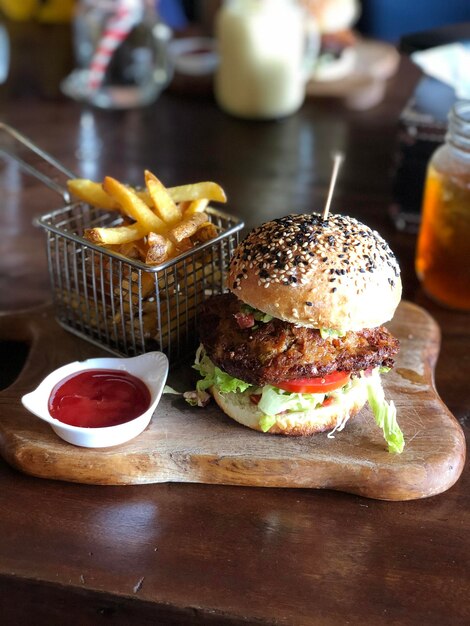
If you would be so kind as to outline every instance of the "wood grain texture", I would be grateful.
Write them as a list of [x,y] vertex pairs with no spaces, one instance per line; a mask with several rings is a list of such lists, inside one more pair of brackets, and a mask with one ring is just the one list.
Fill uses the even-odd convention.
[[[402,343],[395,369],[384,377],[387,398],[394,400],[406,442],[402,455],[390,455],[367,407],[348,424],[345,430],[329,439],[325,434],[302,438],[286,438],[254,432],[230,420],[214,404],[203,410],[190,407],[179,397],[164,396],[148,428],[138,437],[123,445],[101,450],[84,449],[65,443],[55,435],[49,426],[28,413],[20,403],[21,395],[36,385],[44,375],[65,362],[98,354],[98,350],[62,330],[52,318],[49,308],[39,314],[3,318],[2,328],[19,340],[31,342],[31,349],[26,364],[16,383],[1,394],[0,435],[0,453],[11,465],[26,473],[46,478],[93,484],[136,484],[166,482],[194,482],[251,486],[326,488],[358,494],[374,499],[403,500],[427,497],[444,491],[454,484],[462,471],[465,457],[465,440],[460,426],[439,398],[433,386],[433,373],[439,346],[439,328],[423,309],[403,301],[389,327]],[[187,365],[172,372],[169,382],[180,391],[191,387],[190,369]]]

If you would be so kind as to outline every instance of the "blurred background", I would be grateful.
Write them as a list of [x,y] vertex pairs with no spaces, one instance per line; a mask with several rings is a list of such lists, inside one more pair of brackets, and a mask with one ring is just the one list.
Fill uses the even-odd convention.
[[[41,90],[44,96],[53,96],[57,78],[65,76],[75,62],[73,48],[74,28],[73,24],[78,15],[94,5],[99,6],[114,5],[120,0],[0,0],[0,17],[3,28],[0,40],[0,83],[5,83],[9,71],[16,74],[20,71],[24,77],[23,84],[18,86],[26,93]],[[451,27],[451,32],[442,36],[435,34],[433,39],[425,41],[429,47],[434,42],[468,36],[466,27],[460,32],[458,26],[470,22],[470,3],[463,0],[416,0],[412,2],[405,0],[301,0],[301,4],[312,12],[315,19],[321,24],[320,12],[329,11],[328,22],[336,22],[342,31],[350,27],[357,36],[389,43],[400,48],[402,40],[411,34]],[[215,37],[215,17],[223,4],[222,0],[144,0],[144,4],[154,9],[159,20],[171,28],[173,37],[180,38],[197,35]],[[44,43],[30,24],[41,25],[42,30],[47,30],[47,47],[57,51],[61,62],[52,67],[44,67],[38,75],[33,76],[28,73],[28,64],[23,61],[29,54],[40,55],[47,59],[49,50],[40,50]],[[21,48],[25,51],[20,60],[15,52]],[[352,2],[357,5],[356,10],[351,18],[351,7]]]
[[[183,97],[214,99],[214,77],[219,63],[217,21],[220,11],[231,3],[212,0],[0,0],[0,116],[9,100],[35,98],[60,101],[65,96],[104,108],[129,108],[151,104],[163,89]],[[470,41],[470,2],[457,0],[298,0],[314,22],[321,42],[317,65],[305,87],[307,97],[330,100],[351,110],[370,111],[383,101],[390,79],[397,71],[399,63],[398,49],[406,55],[451,42]],[[435,146],[443,142],[448,112],[456,97],[453,86],[432,77],[423,76],[399,117],[399,152],[394,180],[394,200],[391,210],[397,227],[416,229],[426,164]],[[111,12],[121,4],[131,7],[143,6],[140,26],[129,40],[133,47],[127,54],[119,48],[106,69],[105,80],[117,82],[120,88],[108,93],[85,94],[84,78],[72,70],[89,66],[100,38],[89,19],[93,12]],[[129,83],[120,65],[130,64],[140,86],[144,83],[147,64],[149,80],[139,91],[121,88]],[[158,40],[159,49],[149,58],[149,34]],[[218,98],[219,105],[230,112],[230,105]]]

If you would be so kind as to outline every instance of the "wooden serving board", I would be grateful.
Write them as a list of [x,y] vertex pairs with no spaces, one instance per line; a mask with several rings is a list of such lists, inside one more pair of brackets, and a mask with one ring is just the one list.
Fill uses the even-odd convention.
[[[84,483],[109,485],[169,482],[193,482],[250,486],[335,489],[377,499],[404,500],[426,497],[448,490],[461,475],[465,458],[465,440],[460,426],[440,399],[433,386],[433,371],[439,348],[440,335],[438,325],[424,310],[408,302],[402,302],[388,327],[401,340],[401,351],[395,369],[384,376],[386,395],[397,404],[399,422],[405,435],[406,447],[401,455],[390,454],[368,408],[349,422],[345,430],[330,439],[324,434],[302,438],[293,438],[257,433],[230,420],[213,404],[203,409],[192,408],[179,397],[166,395],[162,398],[150,425],[140,436],[123,445],[105,449],[84,449],[66,443],[57,437],[48,425],[27,412],[20,403],[21,396],[34,388],[47,373],[69,361],[103,355],[101,350],[63,330],[55,321],[51,309],[43,309],[27,314],[0,317],[0,340],[12,339],[30,343],[30,352],[22,372],[14,384],[0,393],[0,453],[6,461],[19,470],[40,477]],[[171,372],[169,383],[181,391],[194,387],[193,373],[188,364]]]

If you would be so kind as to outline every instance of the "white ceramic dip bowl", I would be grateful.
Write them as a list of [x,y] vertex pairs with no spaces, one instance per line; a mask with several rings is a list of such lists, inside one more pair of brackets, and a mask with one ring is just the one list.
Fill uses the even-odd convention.
[[[147,427],[158,404],[168,375],[168,359],[162,352],[150,352],[139,356],[128,358],[96,358],[70,363],[55,370],[44,379],[35,390],[23,396],[21,400],[26,409],[41,419],[49,423],[56,434],[64,440],[77,446],[96,448],[115,446],[130,440],[138,435]],[[150,394],[150,404],[147,410],[139,416],[127,422],[113,426],[90,428],[69,425],[54,418],[49,414],[48,403],[51,392],[55,385],[70,376],[86,370],[103,369],[124,371],[140,379],[148,387]]]

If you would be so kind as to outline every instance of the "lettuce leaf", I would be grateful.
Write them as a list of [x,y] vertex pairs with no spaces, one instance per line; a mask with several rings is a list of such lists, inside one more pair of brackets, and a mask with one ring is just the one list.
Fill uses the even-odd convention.
[[259,423],[259,425],[263,433],[264,432],[268,432],[271,428],[276,422],[276,417],[271,415],[264,415],[260,418]]
[[342,331],[333,329],[325,328],[320,328],[319,331],[322,338],[323,339],[344,337],[346,333]]
[[[268,432],[276,421],[276,416],[286,412],[306,411],[321,406],[327,394],[312,394],[287,392],[271,385],[266,385],[260,390],[252,385],[240,379],[235,378],[224,372],[213,363],[206,354],[204,349],[201,345],[196,354],[196,360],[193,367],[199,372],[201,378],[196,385],[196,395],[185,394],[185,399],[193,405],[204,406],[208,400],[207,389],[214,385],[223,393],[250,392],[261,393],[261,398],[258,404],[258,408],[263,414],[258,422],[263,432]],[[389,452],[399,454],[403,451],[405,444],[403,434],[398,424],[396,414],[396,408],[393,402],[387,403],[385,397],[379,374],[381,369],[377,368],[372,375],[366,377],[368,401],[378,426],[382,428],[384,437],[388,445]],[[351,379],[345,386],[328,394],[334,396],[339,402],[342,394],[347,392],[356,383]]]
[[368,401],[378,426],[383,429],[383,434],[388,446],[388,452],[399,454],[403,451],[405,444],[403,434],[398,424],[396,417],[396,408],[393,401],[387,404],[380,378],[377,374],[367,378],[367,383]]
[[214,383],[222,393],[238,392],[236,391],[242,392],[248,389],[251,385],[243,381],[243,380],[232,377],[215,366],[214,369]]
[[215,384],[222,393],[238,392],[242,392],[251,387],[251,385],[239,379],[235,378],[224,372],[219,367],[215,366],[206,354],[203,347],[201,345],[196,354],[196,360],[193,367],[200,373],[201,379],[196,383],[196,392],[203,392]]
[[265,385],[263,388],[261,398],[258,404],[258,408],[267,416],[273,416],[288,411],[305,411],[321,405],[325,397],[325,394],[311,394],[291,393],[270,385]]
[[203,390],[197,390],[191,391],[184,392],[183,396],[186,402],[192,406],[196,406],[203,407],[209,403],[210,399],[210,394]]
[[245,314],[252,314],[255,320],[260,322],[266,323],[270,322],[273,318],[273,316],[258,310],[259,309],[254,308],[247,304],[243,304],[241,307],[241,311]]

